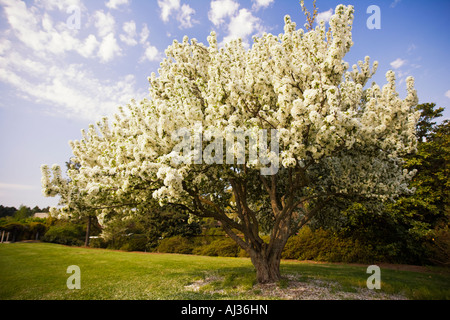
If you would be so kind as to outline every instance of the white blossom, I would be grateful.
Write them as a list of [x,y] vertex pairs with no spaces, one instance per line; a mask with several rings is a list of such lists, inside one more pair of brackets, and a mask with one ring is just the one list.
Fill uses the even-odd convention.
[[[201,141],[201,150],[190,149],[186,154],[173,151],[178,142],[171,137],[173,132],[186,127],[192,147],[198,132],[210,128],[225,141],[229,133],[241,128],[250,132],[278,129],[280,141],[278,153],[268,148],[262,154],[276,164],[286,168],[312,169],[319,165],[329,171],[322,174],[328,179],[317,179],[317,191],[331,185],[336,192],[347,192],[351,189],[366,195],[386,199],[403,192],[410,174],[401,172],[400,156],[415,150],[416,144],[415,131],[418,115],[413,108],[418,102],[412,77],[407,79],[407,97],[400,99],[395,87],[395,74],[392,70],[386,74],[387,84],[381,88],[377,85],[365,86],[378,67],[377,61],[370,67],[370,58],[366,57],[351,69],[343,59],[353,44],[352,38],[353,6],[338,5],[330,21],[329,38],[323,23],[307,33],[301,29],[286,15],[284,33],[277,36],[267,33],[255,38],[253,45],[246,50],[241,40],[235,40],[218,49],[216,32],[211,32],[207,46],[186,37],[181,42],[175,41],[165,50],[166,58],[161,62],[158,74],[152,73],[149,78],[150,98],[138,102],[134,101],[117,112],[113,119],[104,118],[96,125],[82,131],[82,140],[69,142],[77,168],[67,170],[68,180],[63,179],[59,167],[42,166],[42,191],[47,196],[61,195],[61,205],[74,209],[74,203],[96,209],[101,222],[107,221],[107,213],[101,208],[119,203],[137,203],[154,199],[162,203],[169,201],[184,204],[192,203],[183,182],[188,181],[191,188],[210,195],[214,188],[226,190],[221,184],[236,173],[235,166],[215,165],[195,161],[211,141]],[[256,170],[265,165],[253,158],[246,166]],[[233,146],[234,157],[239,155],[239,144]],[[243,150],[248,157],[250,150]]]

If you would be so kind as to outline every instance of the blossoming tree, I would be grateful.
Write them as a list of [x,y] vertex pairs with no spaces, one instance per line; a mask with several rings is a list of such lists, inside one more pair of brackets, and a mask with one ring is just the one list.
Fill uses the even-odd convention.
[[[395,86],[395,75],[391,70],[386,74],[387,84],[381,88],[376,84],[365,86],[378,66],[367,57],[352,68],[342,59],[352,46],[353,6],[338,5],[327,29],[323,22],[306,32],[298,28],[286,15],[284,30],[278,37],[271,34],[254,37],[252,47],[247,50],[241,40],[232,41],[219,49],[214,31],[208,38],[209,47],[185,36],[182,43],[175,41],[168,49],[157,75],[150,76],[150,98],[139,102],[132,101],[125,109],[120,108],[112,121],[104,118],[83,134],[83,140],[70,142],[77,168],[68,170],[69,180],[62,179],[59,167],[43,167],[43,193],[48,196],[62,195],[60,214],[80,214],[80,207],[94,209],[100,222],[106,225],[111,217],[126,217],[155,204],[175,206],[186,210],[194,217],[211,217],[219,221],[226,233],[248,252],[256,269],[257,280],[262,283],[280,280],[280,255],[288,239],[313,218],[327,203],[337,197],[377,198],[384,201],[408,191],[407,184],[413,173],[402,170],[401,156],[416,149],[415,129],[418,115],[412,108],[418,103],[413,78],[407,78],[407,98],[400,99]],[[246,133],[244,138],[229,144],[219,143],[240,130]],[[265,242],[262,238],[263,226],[269,236]],[[251,144],[252,139],[271,144]]]

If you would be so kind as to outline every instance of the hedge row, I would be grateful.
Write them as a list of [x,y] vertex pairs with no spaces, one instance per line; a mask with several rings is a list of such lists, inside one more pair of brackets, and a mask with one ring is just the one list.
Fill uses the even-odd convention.
[[66,225],[59,225],[51,226],[45,234],[42,240],[46,242],[50,242],[55,243],[67,245],[81,246],[84,244],[83,239],[85,232],[83,226],[75,224],[68,224]]
[[156,251],[163,253],[171,253],[190,254],[210,256],[236,257],[241,256],[246,256],[246,252],[239,247],[232,239],[220,235],[218,236],[198,236],[189,238],[178,236],[162,239]]
[[[34,219],[29,219],[30,221],[23,222],[17,221],[10,221],[3,219],[0,224],[0,234],[3,234],[4,242],[8,238],[8,240],[13,242],[17,241],[28,240],[40,240],[45,233],[47,229],[46,224],[42,222],[42,219],[36,218]],[[9,238],[6,234],[9,233]]]
[[[405,259],[405,245],[401,243],[363,243],[359,241],[328,230],[318,229],[313,231],[308,227],[303,227],[299,233],[289,239],[282,254],[282,259],[311,260],[328,262],[367,263],[385,262],[396,263],[408,263]],[[100,238],[91,240],[91,246],[129,251],[155,251],[163,253],[174,253],[213,256],[236,257],[248,257],[247,253],[238,246],[233,240],[229,238],[219,229],[214,228],[204,231],[202,235],[190,237],[175,236],[162,239],[156,248],[148,246],[148,240],[145,235],[137,234],[119,238],[107,243]],[[70,245],[83,245],[85,234],[85,226],[66,223],[50,226],[42,239],[44,241]],[[450,234],[447,228],[433,238],[433,242],[427,250],[430,257],[429,261],[433,264],[449,265]],[[26,239],[24,229],[17,233],[15,240]],[[11,224],[3,227],[11,231],[18,229],[17,225]],[[36,230],[45,226],[37,223],[27,231]],[[263,237],[263,241],[268,241],[267,237]],[[41,235],[46,231],[41,229]]]
[[[282,254],[282,259],[311,260],[333,262],[356,262],[367,263],[386,260],[370,246],[364,245],[358,242],[349,238],[342,238],[330,231],[320,229],[313,231],[309,228],[305,227],[296,235],[289,239]],[[195,237],[187,238],[179,236],[163,239],[157,248],[157,252],[168,253],[192,254],[199,255],[232,257],[248,257],[248,254],[243,250],[231,239],[227,237]]]
[[287,243],[282,254],[282,258],[286,259],[309,260],[332,262],[345,262],[349,263],[353,262],[368,263],[383,260],[375,250],[370,246],[364,245],[353,239],[341,237],[337,234],[327,230],[320,229],[313,231],[309,228],[305,227],[296,235],[290,238]]

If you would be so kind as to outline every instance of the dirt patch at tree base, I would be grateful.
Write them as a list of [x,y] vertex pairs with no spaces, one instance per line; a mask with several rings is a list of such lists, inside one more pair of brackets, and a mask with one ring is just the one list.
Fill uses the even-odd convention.
[[277,284],[257,284],[253,289],[254,292],[258,292],[261,296],[269,298],[276,298],[290,300],[407,300],[406,296],[388,294],[375,290],[358,288],[351,292],[340,290],[339,285],[335,283],[318,280],[310,280],[306,282],[292,281],[284,288],[282,288]]
[[[283,284],[278,283],[264,284],[257,284],[245,292],[249,296],[253,298],[262,299],[305,300],[408,300],[405,296],[397,294],[389,294],[376,290],[372,290],[365,288],[350,288],[350,290],[343,290],[339,283],[335,282],[312,279],[305,281],[298,281],[297,277],[293,275],[288,275],[283,277]],[[201,292],[213,294],[225,294],[227,290],[223,289],[217,290],[208,290],[208,285],[214,282],[222,281],[223,279],[217,276],[213,276],[198,280],[184,287],[188,291]]]

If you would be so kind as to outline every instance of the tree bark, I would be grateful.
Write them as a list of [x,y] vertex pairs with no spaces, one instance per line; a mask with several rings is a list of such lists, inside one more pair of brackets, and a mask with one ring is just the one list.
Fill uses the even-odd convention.
[[278,281],[281,279],[280,266],[280,262],[281,258],[280,255],[276,255],[270,254],[268,256],[263,253],[252,250],[251,249],[250,254],[251,260],[256,270],[256,275],[258,283],[273,283]]
[[266,243],[258,237],[259,242],[253,237],[249,236],[249,231],[244,229],[243,231],[245,239],[241,239],[226,223],[222,222],[222,226],[225,232],[243,249],[249,254],[256,271],[256,275],[258,283],[273,283],[279,281],[281,278],[280,268],[281,254],[288,237],[282,239],[278,238],[276,242],[271,239],[271,245]]
[[319,208],[315,208],[306,214],[300,221],[296,209],[299,205],[304,203],[307,199],[295,202],[294,195],[300,181],[299,177],[293,178],[290,171],[288,191],[283,196],[277,195],[277,179],[274,175],[269,178],[260,177],[264,188],[269,195],[274,222],[271,230],[269,243],[264,242],[259,234],[260,230],[257,215],[248,203],[247,180],[234,178],[229,181],[232,188],[238,221],[229,217],[223,208],[202,195],[196,188],[189,188],[186,182],[183,182],[183,187],[192,198],[193,213],[200,217],[211,217],[220,222],[225,232],[243,249],[248,253],[255,268],[258,283],[271,283],[279,281],[281,277],[280,269],[281,253],[294,229],[307,223]]
[[91,216],[88,216],[87,226],[86,229],[85,246],[87,247],[89,246],[90,238],[91,219]]

